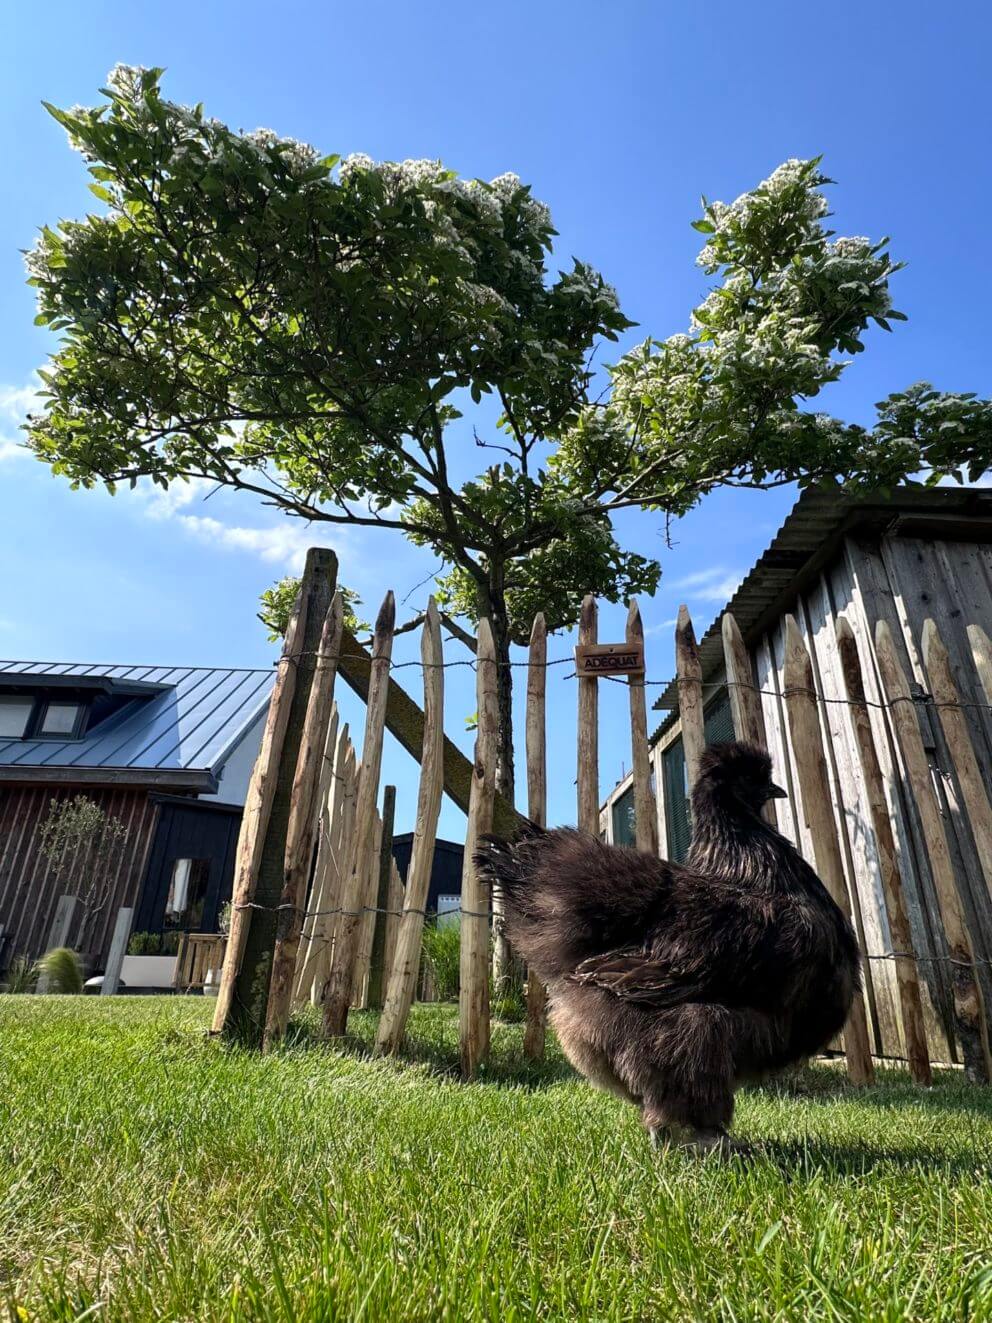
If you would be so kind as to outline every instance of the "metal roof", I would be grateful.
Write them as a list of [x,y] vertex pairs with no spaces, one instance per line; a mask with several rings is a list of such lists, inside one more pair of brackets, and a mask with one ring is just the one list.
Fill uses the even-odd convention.
[[275,677],[274,670],[199,668],[0,661],[0,688],[19,684],[40,690],[49,687],[62,691],[75,680],[79,687],[122,696],[123,703],[78,740],[0,739],[0,779],[10,781],[23,774],[23,779],[98,779],[99,774],[114,774],[114,779],[207,790],[216,789],[222,767],[267,705]]
[[[888,493],[852,494],[838,488],[809,488],[802,493],[769,546],[753,566],[736,591],[698,642],[704,683],[723,665],[722,617],[728,610],[734,614],[746,643],[750,644],[782,614],[788,603],[835,553],[844,536],[856,530],[872,529],[879,535],[886,531],[927,532],[937,536],[955,522],[958,537],[965,526],[975,540],[992,541],[992,490],[972,487],[897,488]],[[672,680],[652,707],[669,712],[651,737],[651,744],[677,720],[677,682]]]

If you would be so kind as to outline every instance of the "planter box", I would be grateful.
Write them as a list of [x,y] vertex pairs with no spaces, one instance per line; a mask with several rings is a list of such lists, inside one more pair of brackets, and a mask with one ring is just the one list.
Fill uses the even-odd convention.
[[125,955],[122,963],[121,978],[126,991],[139,988],[149,988],[172,989],[176,965],[176,957],[167,955]]

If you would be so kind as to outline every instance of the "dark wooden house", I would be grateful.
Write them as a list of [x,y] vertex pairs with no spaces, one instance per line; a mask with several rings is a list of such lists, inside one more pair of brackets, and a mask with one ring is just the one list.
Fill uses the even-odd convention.
[[[460,904],[464,853],[464,844],[441,839],[436,839],[428,895],[425,907],[428,913],[443,913]],[[394,835],[392,851],[405,886],[412,851],[414,833],[409,832]]]
[[[105,959],[118,908],[134,908],[133,930],[154,932],[215,930],[219,907],[230,891],[236,842],[248,779],[258,749],[273,679],[272,671],[0,662],[0,972],[17,953],[32,959],[45,951],[61,896],[77,896],[71,940],[95,968]],[[63,802],[84,795],[124,830],[95,871],[89,857],[52,859],[42,848],[42,827]]]

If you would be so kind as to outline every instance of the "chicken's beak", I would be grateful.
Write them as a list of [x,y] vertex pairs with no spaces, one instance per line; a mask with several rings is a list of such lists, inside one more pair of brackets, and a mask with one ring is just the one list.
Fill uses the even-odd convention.
[[770,783],[768,790],[768,799],[782,799],[788,797],[788,792],[776,784]]

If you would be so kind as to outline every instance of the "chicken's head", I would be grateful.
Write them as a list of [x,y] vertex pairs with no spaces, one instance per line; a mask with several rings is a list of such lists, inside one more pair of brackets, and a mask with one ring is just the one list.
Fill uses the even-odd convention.
[[709,746],[701,756],[699,772],[693,791],[693,801],[697,796],[726,813],[759,815],[763,806],[769,799],[786,797],[787,793],[772,781],[772,764],[768,754],[757,747],[742,743],[732,742]]

